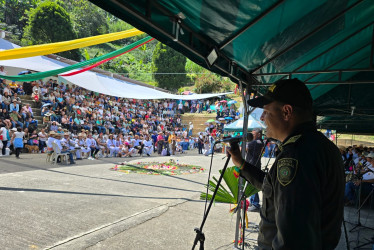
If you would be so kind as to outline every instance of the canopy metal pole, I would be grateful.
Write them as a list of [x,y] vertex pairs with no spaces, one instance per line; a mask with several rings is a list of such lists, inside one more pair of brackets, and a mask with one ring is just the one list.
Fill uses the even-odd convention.
[[351,38],[355,36],[364,30],[373,25],[374,22],[370,22],[370,23],[366,25],[358,30],[347,36],[346,37],[322,52],[306,62],[296,68],[292,71],[292,73],[296,73],[296,71],[302,68],[310,63],[314,61],[318,58],[334,49],[345,42]]
[[[330,65],[326,68],[326,70],[330,69],[334,66],[347,59],[357,53],[371,44],[371,42],[368,43],[356,50],[355,50],[342,58]],[[307,82],[318,75],[319,74],[316,74],[304,80],[304,82]],[[336,73],[341,73],[345,71],[343,70],[340,71],[342,72],[338,72]]]
[[352,134],[351,142],[351,146],[353,146],[353,136],[355,135]]
[[309,33],[298,40],[288,47],[282,50],[274,56],[269,59],[263,64],[259,66],[252,71],[252,73],[254,73],[261,69],[280,56],[284,54],[307,39],[321,30],[344,15],[344,14],[358,5],[363,2],[363,0],[359,0],[345,9],[340,12],[335,16],[317,27]]
[[[243,83],[240,81],[239,83],[239,87],[242,95],[244,120],[243,121],[243,134],[242,151],[241,151],[243,159],[245,159],[246,153],[246,140],[247,136],[248,118],[248,109],[247,105],[246,98],[243,87]],[[235,247],[238,248],[238,244],[240,236],[241,236],[240,231],[241,210],[241,208],[240,204],[237,204],[238,208],[237,213],[236,227],[235,236]],[[242,177],[239,177],[238,190],[238,199],[242,196],[243,188],[243,184],[244,182]],[[243,238],[242,244],[244,244],[244,240]],[[245,230],[244,228],[241,230]]]
[[374,25],[373,27],[372,36],[371,47],[370,62],[370,67],[373,68],[374,66]]
[[274,10],[284,2],[284,0],[280,0],[273,5],[268,8],[267,10],[262,13],[252,21],[246,25],[240,30],[239,30],[237,34],[236,33],[233,37],[229,37],[223,44],[219,46],[219,50],[221,50],[226,47],[226,46],[232,42],[259,21],[263,18],[268,14]]
[[[374,80],[364,80],[360,81],[359,80],[355,81],[326,81],[312,82],[308,82],[304,84],[308,86],[323,85],[329,85],[333,84],[346,85],[363,84],[373,84],[374,82]],[[270,83],[264,84],[256,84],[251,86],[257,86],[266,87],[270,86],[274,84],[274,82]]]
[[[252,74],[255,76],[287,76],[292,75],[313,74],[324,74],[339,73],[343,73],[348,72],[346,73],[353,72],[367,72],[374,71],[374,68],[357,68],[337,69],[332,69],[330,70],[328,69],[335,65],[329,66],[327,69],[321,70],[302,71],[294,72],[282,72],[266,73]],[[351,53],[347,56],[342,59],[346,59],[351,56],[357,52],[358,52],[372,44],[368,43],[361,47],[357,50]],[[339,60],[339,62],[335,63],[336,64],[342,61],[344,60]]]

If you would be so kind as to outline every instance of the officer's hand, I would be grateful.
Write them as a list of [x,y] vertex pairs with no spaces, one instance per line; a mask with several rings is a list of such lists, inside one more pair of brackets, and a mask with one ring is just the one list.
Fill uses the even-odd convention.
[[358,180],[354,182],[355,186],[359,186],[361,184],[361,180]]
[[241,166],[243,162],[243,157],[242,159],[240,148],[238,143],[233,143],[235,144],[231,144],[230,147],[227,148],[227,154],[232,156],[232,160],[235,166],[239,167]]

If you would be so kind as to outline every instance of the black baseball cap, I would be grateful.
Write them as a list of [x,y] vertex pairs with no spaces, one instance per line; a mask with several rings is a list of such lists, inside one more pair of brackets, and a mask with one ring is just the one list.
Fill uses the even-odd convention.
[[312,107],[313,100],[309,91],[304,82],[300,81],[300,80],[296,78],[294,79],[288,79],[276,81],[274,84],[269,87],[267,92],[265,95],[255,98],[249,100],[248,105],[255,107],[262,107],[274,101],[282,102],[283,103],[302,108],[306,108],[311,109]]

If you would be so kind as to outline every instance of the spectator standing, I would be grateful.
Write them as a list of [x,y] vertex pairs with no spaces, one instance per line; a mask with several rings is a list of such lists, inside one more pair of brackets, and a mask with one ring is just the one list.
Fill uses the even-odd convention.
[[161,133],[160,131],[157,137],[157,145],[158,153],[160,156],[164,145],[164,139],[162,131]]
[[45,128],[42,128],[40,132],[38,133],[39,141],[39,149],[42,153],[44,150],[44,149],[47,145],[46,143],[48,135],[47,137],[47,134],[45,132]]
[[198,140],[198,154],[203,154],[203,153],[202,149],[203,151],[204,142],[202,133],[199,133]]
[[6,124],[0,124],[0,140],[2,141],[3,145],[2,151],[2,155],[5,156],[6,152],[6,148],[8,143],[8,137],[7,139],[8,133],[7,129],[5,125]]
[[[261,129],[254,129],[252,130],[253,140],[247,143],[246,148],[246,162],[247,162],[255,166],[260,169],[261,169],[261,154],[264,147],[264,144],[261,137],[262,137],[262,133]],[[250,203],[251,205],[248,210],[251,211],[259,211],[260,207],[259,200],[258,192],[250,197]]]
[[24,145],[23,144],[23,140],[25,133],[23,132],[21,127],[18,127],[16,132],[13,133],[11,141],[11,145],[12,143],[15,150],[15,154],[17,159],[20,159],[19,155],[22,150]]
[[188,134],[189,138],[191,135],[192,137],[193,129],[194,126],[192,122],[189,122],[189,127]]

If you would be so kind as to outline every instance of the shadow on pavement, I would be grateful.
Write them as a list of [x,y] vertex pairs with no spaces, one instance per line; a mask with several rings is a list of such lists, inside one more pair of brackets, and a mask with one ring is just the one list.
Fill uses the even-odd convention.
[[[94,179],[105,180],[109,181],[126,183],[138,185],[145,186],[160,188],[170,189],[189,192],[200,193],[200,191],[193,190],[180,188],[150,184],[130,181],[120,180],[111,179],[102,177],[97,177],[78,174],[64,172],[52,169],[47,169],[30,165],[25,163],[17,162],[17,165],[37,170],[41,170],[62,174],[75,176],[89,178]],[[163,176],[178,178],[177,179],[185,181],[191,182],[202,185],[206,185],[205,184],[198,182],[186,179],[179,177],[167,175]],[[2,162],[6,162],[10,163],[15,164],[14,162],[5,160],[2,160]]]
[[30,192],[51,193],[65,194],[80,195],[101,196],[116,197],[129,198],[150,199],[159,199],[178,200],[182,200],[194,202],[203,202],[205,201],[191,199],[187,198],[169,197],[159,197],[133,196],[114,194],[110,194],[92,193],[80,192],[64,191],[58,190],[38,189],[20,188],[4,187],[0,187],[0,190],[3,191],[25,192]]

